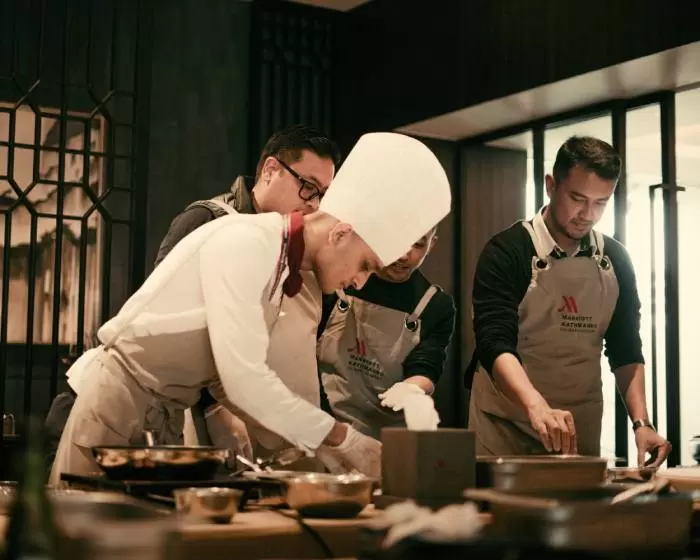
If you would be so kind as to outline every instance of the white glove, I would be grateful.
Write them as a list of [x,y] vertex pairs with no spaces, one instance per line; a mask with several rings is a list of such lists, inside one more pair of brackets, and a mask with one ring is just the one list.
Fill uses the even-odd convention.
[[478,510],[472,502],[464,504],[451,505],[434,512],[426,508],[414,508],[411,515],[405,515],[403,519],[390,528],[382,545],[383,548],[388,548],[410,536],[420,536],[424,539],[434,542],[457,542],[472,538],[481,531],[486,522],[479,514]]
[[339,446],[322,445],[318,451],[318,458],[334,473],[358,471],[367,476],[378,479],[381,475],[381,459],[382,445],[379,441],[364,435],[348,425],[347,434],[343,442]]
[[435,407],[434,400],[429,396],[425,394],[410,394],[405,398],[404,405],[404,416],[407,428],[416,431],[432,431],[437,430],[440,419]]
[[425,391],[415,384],[406,382],[400,382],[394,384],[386,391],[378,395],[381,400],[381,405],[385,407],[391,408],[395,411],[399,411],[403,409],[405,404],[406,398],[411,395],[421,394],[424,395]]

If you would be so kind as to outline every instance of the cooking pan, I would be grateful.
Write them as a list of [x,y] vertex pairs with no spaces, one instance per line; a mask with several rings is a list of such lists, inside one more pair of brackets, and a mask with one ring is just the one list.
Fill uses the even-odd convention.
[[633,495],[631,491],[641,489],[642,485],[630,488],[626,485],[610,483],[594,488],[575,490],[571,489],[516,493],[493,490],[465,490],[468,499],[489,501],[493,520],[488,530],[494,535],[559,549],[564,548],[591,551],[608,554],[629,552],[626,558],[637,558],[644,554],[651,554],[656,558],[677,558],[676,553],[683,551],[689,542],[693,501],[689,495],[668,492],[668,486],[658,479],[649,483],[648,492]]
[[166,445],[162,446],[150,446],[92,447],[92,453],[98,465],[108,478],[115,480],[185,481],[196,481],[212,479],[219,468],[224,465],[229,453],[227,449],[210,446],[191,446]]
[[503,491],[568,489],[594,487],[605,481],[608,460],[604,458],[575,455],[553,455],[501,456],[476,456],[476,488],[493,487]]

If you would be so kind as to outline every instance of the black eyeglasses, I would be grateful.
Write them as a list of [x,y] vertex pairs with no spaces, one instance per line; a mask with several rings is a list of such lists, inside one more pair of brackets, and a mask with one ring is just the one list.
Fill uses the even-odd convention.
[[320,200],[323,198],[324,193],[317,184],[303,177],[285,163],[278,158],[273,158],[291,175],[301,184],[297,195],[305,202],[310,202],[316,198]]

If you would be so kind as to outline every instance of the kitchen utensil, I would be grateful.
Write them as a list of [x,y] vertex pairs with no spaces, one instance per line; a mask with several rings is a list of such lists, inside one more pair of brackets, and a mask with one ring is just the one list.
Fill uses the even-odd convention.
[[350,518],[356,516],[370,503],[373,489],[374,479],[358,474],[348,474],[338,475],[319,473],[307,473],[284,479],[286,503],[304,517],[333,518]]
[[259,459],[255,460],[261,469],[270,470],[276,469],[279,467],[285,467],[290,465],[305,457],[306,456],[305,452],[297,448],[289,448],[280,451],[263,460]]
[[244,493],[240,490],[229,488],[211,487],[213,488],[192,488],[178,489],[174,491],[176,509],[180,513],[191,517],[210,520],[216,523],[229,523],[235,515]]
[[658,477],[657,479],[641,484],[636,485],[629,488],[614,496],[611,501],[611,504],[618,504],[622,502],[631,500],[638,496],[646,494],[657,494],[667,489],[670,485],[669,481]]
[[605,481],[607,466],[607,459],[599,457],[591,457],[576,455],[539,455],[531,456],[477,457],[477,487],[493,487],[503,491],[571,489],[596,487]]
[[241,469],[235,472],[230,474],[231,478],[237,476],[251,469],[255,472],[263,472],[263,470],[257,463],[250,460],[244,456],[237,454],[236,459],[243,464],[246,465],[246,469]]
[[277,470],[281,467],[285,467],[290,465],[305,457],[305,452],[297,448],[288,448],[275,453],[265,459],[257,458],[254,462],[241,455],[236,455],[237,460],[247,467],[239,470],[229,475],[233,477],[240,476],[251,469],[256,472],[270,471]]
[[101,446],[91,448],[96,461],[107,477],[117,480],[200,480],[213,478],[217,469],[225,464],[229,451],[225,449],[208,446],[192,446],[165,445],[161,446],[125,446],[117,447]]
[[655,467],[608,467],[606,475],[606,479],[610,482],[618,482],[622,483],[627,482],[647,482],[656,478],[658,469]]
[[145,436],[146,445],[149,447],[155,447],[153,432],[149,430],[143,430],[144,438]]

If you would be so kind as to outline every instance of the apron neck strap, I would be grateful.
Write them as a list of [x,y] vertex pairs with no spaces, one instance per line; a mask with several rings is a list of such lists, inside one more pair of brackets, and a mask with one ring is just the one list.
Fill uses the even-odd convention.
[[426,291],[422,297],[419,301],[412,313],[411,312],[407,318],[407,321],[414,322],[418,320],[434,295],[439,291],[439,286],[431,285]]
[[539,259],[546,262],[549,258],[550,255],[545,250],[541,241],[537,235],[532,224],[526,221],[523,221],[522,224],[525,229],[528,233],[533,243],[538,260]]
[[592,241],[595,245],[594,254],[600,257],[602,257],[604,253],[604,235],[597,231],[593,230],[591,232]]

